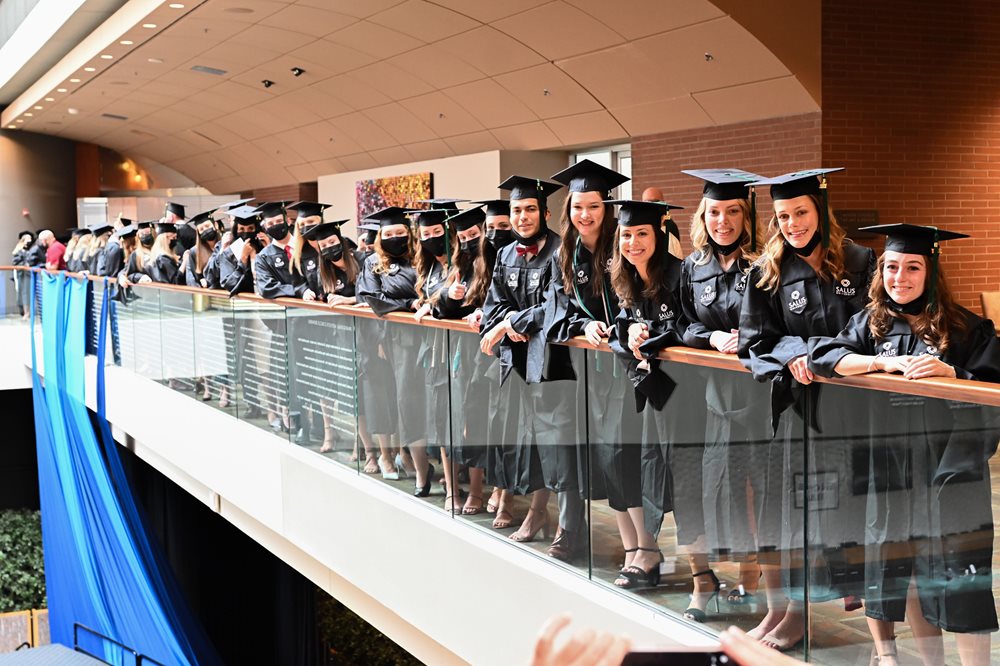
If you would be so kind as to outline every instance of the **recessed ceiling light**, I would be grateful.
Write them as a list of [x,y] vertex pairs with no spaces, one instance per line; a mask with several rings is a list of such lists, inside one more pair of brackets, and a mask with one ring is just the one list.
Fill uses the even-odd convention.
[[85,67],[83,71],[88,72],[94,72],[97,70],[93,67]]
[[69,79],[70,84],[71,83],[79,83],[80,81],[80,79],[76,78],[73,78]]
[[243,7],[230,7],[222,10],[227,13],[242,14],[250,14],[254,12],[254,10],[249,8]]
[[35,108],[33,109],[38,110],[42,110],[43,108],[43,106],[39,105],[37,105],[33,107]]
[[130,40],[121,40],[119,43],[126,46],[130,46],[134,44],[134,42]]
[[15,126],[17,125],[11,124],[7,126],[9,130],[10,129],[14,129],[18,128]]
[[79,112],[79,110],[75,108],[68,108],[67,111],[70,115],[77,115]]
[[67,92],[67,89],[65,88],[57,88],[56,92],[59,93],[63,93]]
[[157,58],[149,58],[148,57],[147,62],[155,64],[162,64],[164,60]]
[[142,24],[142,27],[146,29],[154,29],[158,26],[157,25],[152,23],[144,23],[146,24]]
[[167,6],[172,9],[183,9],[185,5],[180,3],[171,3]]
[[14,121],[18,123],[22,123],[24,122],[23,119],[19,118]]
[[109,60],[113,59],[114,56],[110,54],[103,54],[99,57],[102,59]]
[[44,101],[49,102],[54,102],[55,100],[55,98],[51,97],[48,97],[44,98]]
[[29,112],[27,112],[23,114],[25,117],[33,117],[33,113]]

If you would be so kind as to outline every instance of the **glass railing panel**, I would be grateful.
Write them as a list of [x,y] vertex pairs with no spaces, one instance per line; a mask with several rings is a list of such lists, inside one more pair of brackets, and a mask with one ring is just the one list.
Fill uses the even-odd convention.
[[238,418],[285,439],[289,437],[288,376],[286,345],[286,317],[284,307],[263,301],[246,298],[236,298],[231,301],[234,329],[234,347],[236,351],[236,366],[233,379]]
[[233,416],[237,416],[237,403],[234,392],[233,379],[236,373],[236,357],[233,308],[230,299],[224,293],[194,294],[192,301],[192,310],[194,342],[194,374],[200,381],[200,389],[195,396],[208,405]]
[[132,290],[134,299],[129,303],[132,313],[135,367],[135,372],[143,377],[157,381],[164,379],[163,368],[162,339],[160,321],[160,296],[161,290],[155,287],[140,285],[133,285]]
[[190,395],[201,395],[204,389],[203,384],[195,369],[195,343],[193,321],[193,293],[161,289],[160,299],[161,346],[163,358],[162,364],[164,376],[163,380],[169,388]]
[[17,270],[4,270],[2,274],[4,286],[2,293],[3,302],[0,306],[0,315],[5,319],[18,319],[28,312],[30,293],[30,281],[31,277],[29,272]]
[[88,355],[96,355],[102,312],[102,301],[105,288],[104,280],[90,280],[86,278],[76,278],[88,285],[86,308],[87,316],[85,349]]
[[1000,647],[990,638],[997,628],[996,604],[998,585],[993,576],[995,508],[998,504],[993,480],[1000,471],[995,454],[1000,436],[1000,408],[915,395],[823,384],[811,387],[815,405],[805,458],[812,477],[808,485],[808,644],[810,660],[821,663],[856,663],[873,655],[898,655],[900,663],[1000,663]]
[[115,364],[123,368],[134,372],[136,368],[136,342],[133,319],[135,294],[132,287],[117,287],[115,291],[115,298],[111,299],[111,318],[109,324],[112,343],[114,347]]
[[360,459],[364,459],[363,451],[359,457],[357,430],[357,383],[355,369],[355,334],[353,317],[319,309],[289,307],[287,311],[289,386],[289,410],[292,424],[291,435],[293,442],[357,470]]

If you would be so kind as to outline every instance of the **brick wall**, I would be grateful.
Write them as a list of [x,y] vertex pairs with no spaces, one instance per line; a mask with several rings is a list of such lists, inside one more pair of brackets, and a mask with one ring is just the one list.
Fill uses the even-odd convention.
[[315,201],[318,194],[318,182],[297,183],[280,186],[258,188],[252,191],[241,193],[241,197],[255,197],[257,202],[274,201],[288,201],[293,202],[302,200],[307,201]]
[[[821,160],[821,114],[815,113],[725,126],[681,131],[632,139],[633,195],[638,199],[643,189],[652,186],[660,187],[669,203],[685,206],[685,211],[675,211],[674,218],[680,228],[685,254],[692,250],[688,236],[689,220],[701,199],[702,181],[679,173],[683,169],[734,167],[764,175],[775,175],[817,165]],[[758,196],[758,207],[762,224],[767,222],[771,210],[767,187]]]
[[980,313],[979,291],[1000,289],[1000,14],[991,0],[969,0],[959,3],[840,0],[823,3],[823,97],[822,148],[824,164],[848,167],[831,181],[831,194],[837,207],[879,210],[880,223],[904,222],[931,224],[973,235],[975,239],[949,242],[944,248],[943,267],[962,304]]

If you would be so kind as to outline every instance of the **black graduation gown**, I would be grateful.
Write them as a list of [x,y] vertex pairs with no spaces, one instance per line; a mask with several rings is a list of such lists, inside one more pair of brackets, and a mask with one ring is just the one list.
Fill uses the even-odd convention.
[[99,275],[99,268],[103,252],[105,248],[101,248],[93,254],[84,260],[82,268],[93,275]]
[[178,284],[179,272],[179,262],[167,255],[161,254],[151,261],[147,268],[148,274],[154,282],[170,284]]
[[224,249],[221,240],[215,246],[204,270],[204,276],[208,289],[221,289],[221,282],[219,258]]
[[[367,320],[367,331],[359,330],[359,339],[370,341],[374,357],[385,363],[375,362],[371,368],[366,369],[367,385],[363,393],[369,431],[375,434],[391,433],[390,427],[398,428],[401,444],[409,445],[426,437],[426,382],[422,367],[418,367],[417,358],[423,335],[422,327],[400,323],[374,322]],[[384,274],[374,272],[380,258],[374,253],[367,259],[357,286],[357,297],[366,301],[377,315],[384,316],[392,311],[412,312],[412,302],[417,299],[415,270],[408,261],[392,261]],[[383,350],[385,359],[378,357],[379,344]],[[386,405],[390,398],[395,395],[395,405]]]
[[[869,431],[860,433],[853,454],[855,494],[865,499],[865,604],[867,616],[886,621],[903,621],[907,589],[914,576],[923,614],[932,625],[953,632],[992,631],[998,628],[992,589],[991,571],[993,534],[989,462],[1000,436],[1000,408],[894,393],[866,391]],[[821,376],[836,377],[835,366],[844,356],[854,353],[868,356],[935,355],[955,368],[957,378],[1000,383],[1000,347],[992,323],[962,308],[965,331],[952,330],[950,344],[943,354],[914,335],[905,318],[895,319],[885,339],[875,339],[870,330],[868,310],[857,313],[836,337],[816,337],[809,340],[810,366]]]
[[524,494],[547,487],[558,492],[579,489],[579,481],[575,463],[575,393],[569,385],[547,383],[575,379],[568,348],[561,345],[547,345],[544,336],[544,296],[556,269],[552,260],[559,243],[559,236],[549,229],[539,254],[518,256],[518,243],[512,243],[499,251],[491,283],[483,308],[482,335],[508,318],[514,330],[530,336],[527,342],[512,342],[506,335],[498,344],[495,352],[499,358],[501,391],[491,421],[500,426],[499,466],[494,475],[501,487]]
[[[622,366],[612,355],[602,352],[588,352],[585,356],[586,372],[581,368],[576,369],[578,404],[587,404],[587,418],[577,418],[578,467],[581,487],[589,490],[590,499],[608,499],[610,508],[619,511],[641,506],[640,470],[642,421],[627,398],[631,384]],[[604,279],[603,289],[594,294],[594,259],[592,253],[578,240],[573,259],[574,284],[565,285],[560,265],[562,246],[555,253],[553,278],[545,298],[545,338],[553,342],[563,342],[584,334],[585,327],[593,321],[602,321],[610,330],[618,310],[618,300],[611,289],[610,258],[600,269]]]
[[217,262],[220,288],[227,291],[231,296],[241,293],[252,293],[254,289],[254,282],[252,270],[248,263],[242,262],[228,247],[218,253],[216,261]]
[[124,252],[121,246],[117,240],[111,239],[100,254],[97,266],[97,275],[109,277],[114,277],[118,275],[124,267]]
[[[426,388],[425,406],[428,444],[446,447],[451,446],[449,414],[453,412],[449,400],[449,372],[450,360],[448,332],[444,329],[428,328],[421,332],[416,366],[423,369]],[[422,297],[425,302],[435,302],[448,288],[446,281],[448,268],[435,259],[430,265],[424,280]]]
[[304,290],[303,284],[296,285],[296,281],[292,273],[292,266],[285,249],[274,243],[270,243],[257,254],[254,261],[255,283],[257,293],[264,298],[273,299],[281,297],[293,298],[300,297]]
[[[750,273],[740,316],[738,356],[759,382],[770,382],[772,441],[762,449],[753,470],[755,491],[762,488],[757,506],[758,544],[765,550],[777,549],[788,573],[793,596],[799,596],[803,581],[800,555],[808,544],[810,598],[816,601],[861,593],[863,570],[846,561],[845,544],[861,542],[863,529],[859,516],[851,511],[850,431],[864,427],[861,421],[866,413],[863,393],[846,387],[812,384],[804,391],[785,366],[792,360],[807,353],[809,336],[835,336],[866,303],[870,281],[875,268],[875,255],[870,249],[844,241],[844,275],[838,280],[822,281],[805,261],[786,248],[782,261],[778,288],[769,292],[755,286],[761,277],[757,266]],[[807,434],[804,418],[807,405],[809,430]],[[808,509],[809,517],[807,534],[804,515]]]
[[[679,301],[680,261],[665,252],[663,261],[667,262],[664,287],[659,298],[653,300],[642,298],[628,308],[622,308],[617,316],[608,344],[624,363],[634,397],[636,410],[643,413],[643,427],[641,453],[641,488],[646,530],[655,536],[659,533],[665,513],[674,509],[674,481],[670,461],[676,454],[673,449],[686,443],[681,433],[691,427],[685,409],[692,393],[700,402],[702,394],[687,389],[688,380],[681,379],[681,391],[675,391],[676,384],[674,376],[686,377],[690,369],[682,364],[671,364],[669,377],[664,370],[664,362],[654,359],[665,347],[682,345],[683,318]],[[646,323],[650,336],[640,347],[641,354],[649,361],[649,372],[637,369],[639,364],[627,346],[629,326],[636,323]]]
[[46,263],[46,247],[42,245],[39,241],[35,241],[26,252],[25,257],[25,265],[32,267],[44,267]]
[[[701,462],[702,496],[702,517],[708,550],[716,555],[739,556],[755,552],[756,546],[747,518],[750,514],[748,484],[757,476],[749,472],[756,466],[753,444],[768,441],[767,418],[768,393],[749,373],[703,368],[705,379],[705,399],[700,416],[705,424],[703,457]],[[725,271],[714,252],[703,258],[702,251],[695,251],[683,261],[681,275],[681,306],[686,324],[683,334],[684,343],[693,348],[711,349],[710,338],[714,331],[728,332],[739,327],[739,318],[750,265],[741,256]],[[684,474],[685,460],[675,460],[674,475],[694,479],[693,474]],[[684,503],[678,502],[675,509],[678,515],[683,514]],[[754,488],[753,498],[759,497],[762,489]],[[683,489],[675,489],[679,497]]]

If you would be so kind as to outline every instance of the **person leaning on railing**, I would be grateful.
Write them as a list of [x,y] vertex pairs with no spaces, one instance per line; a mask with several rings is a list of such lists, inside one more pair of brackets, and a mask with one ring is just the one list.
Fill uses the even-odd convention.
[[[869,451],[871,470],[867,506],[865,610],[881,664],[895,664],[894,623],[908,619],[926,664],[943,661],[942,630],[954,633],[963,665],[990,662],[990,633],[998,629],[991,574],[993,536],[989,460],[1000,436],[995,409],[959,403],[872,391],[868,398],[874,426]],[[861,229],[889,236],[870,289],[870,302],[836,337],[812,338],[809,344],[810,368],[821,377],[848,376],[874,372],[897,373],[908,379],[940,377],[1000,382],[1000,347],[993,324],[955,303],[938,261],[939,242],[967,236],[939,229],[905,224],[889,224]],[[913,486],[900,493],[886,484],[893,478],[911,478]],[[916,597],[907,598],[912,579]]]
[[147,274],[153,282],[172,284],[178,284],[180,260],[174,250],[174,244],[177,239],[177,227],[174,223],[161,220],[156,225],[156,237],[149,258],[149,263],[145,269]]
[[[849,480],[850,442],[836,432],[848,424],[863,429],[863,397],[843,386],[825,385],[818,401],[814,390],[809,401],[806,388],[815,378],[807,364],[807,339],[815,335],[835,335],[866,303],[875,260],[872,250],[852,243],[833,215],[826,198],[825,174],[839,169],[815,169],[755,182],[757,186],[770,183],[774,212],[767,229],[770,235],[748,279],[740,316],[738,357],[758,381],[770,383],[773,437],[752,472],[765,475],[761,482],[768,490],[759,503],[757,538],[759,548],[774,551],[785,561],[761,562],[768,612],[749,634],[773,648],[790,649],[805,636],[803,603],[784,591],[802,566],[798,556],[805,543],[811,548],[808,581],[811,601],[845,598],[861,591],[841,586],[841,582],[855,584],[856,580],[831,569],[836,563],[823,559],[824,545],[838,548],[846,531],[859,531],[862,523],[848,511],[846,501],[811,513],[806,536],[803,507],[793,505],[795,479],[805,469],[804,433],[806,405],[813,404],[810,414],[809,469],[804,471],[813,479],[817,470]],[[837,535],[835,543],[824,544],[826,535]],[[813,417],[819,415],[824,423],[822,433]]]
[[622,567],[614,584],[623,589],[641,589],[659,586],[663,556],[656,540],[665,514],[672,509],[671,474],[668,457],[673,424],[681,420],[663,412],[675,386],[673,380],[665,373],[657,356],[665,347],[681,345],[682,315],[679,300],[680,260],[669,252],[669,241],[663,225],[669,210],[679,208],[666,203],[622,200],[610,200],[608,204],[619,204],[616,251],[612,265],[612,285],[621,305],[609,337],[609,346],[623,364],[632,388],[636,409],[643,413],[641,479],[631,479],[631,484],[640,483],[642,506],[630,508],[628,512],[636,532],[635,554],[627,565]]

